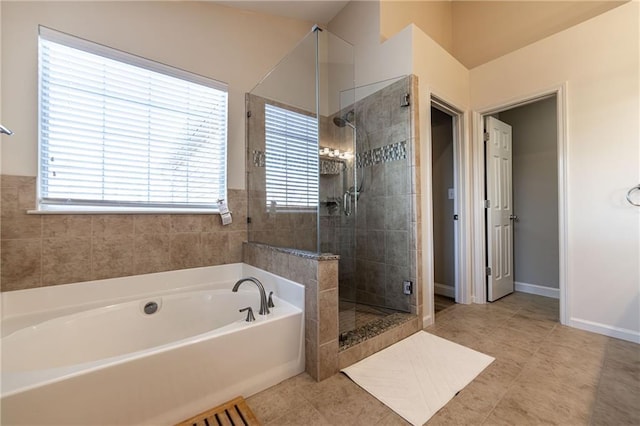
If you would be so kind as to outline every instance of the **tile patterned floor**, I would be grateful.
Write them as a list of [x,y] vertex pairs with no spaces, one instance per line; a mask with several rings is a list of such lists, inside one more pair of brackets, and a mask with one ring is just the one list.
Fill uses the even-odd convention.
[[455,300],[452,298],[440,295],[434,294],[434,312],[437,314],[442,311],[450,307],[455,305]]
[[[562,326],[558,322],[558,300],[520,293],[515,293],[492,304],[484,305],[454,305],[436,314],[436,324],[424,330],[493,356],[497,359],[431,419],[427,425],[531,425],[546,424],[569,425],[640,425],[640,345]],[[249,398],[247,402],[263,425],[409,425],[403,419],[340,373],[318,384],[305,374],[301,374]]]

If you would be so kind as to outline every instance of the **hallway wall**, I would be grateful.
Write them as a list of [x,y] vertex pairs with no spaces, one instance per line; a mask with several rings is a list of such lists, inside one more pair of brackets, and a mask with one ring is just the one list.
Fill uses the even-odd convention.
[[516,287],[531,285],[559,289],[558,186],[556,96],[499,113],[500,120],[512,126],[513,168],[512,166],[514,213],[519,218],[514,225],[514,272]]

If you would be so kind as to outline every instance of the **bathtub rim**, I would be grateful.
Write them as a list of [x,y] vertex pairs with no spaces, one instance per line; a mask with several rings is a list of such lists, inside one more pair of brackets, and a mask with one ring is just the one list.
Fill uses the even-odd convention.
[[236,280],[248,276],[254,276],[262,282],[267,293],[273,291],[276,296],[299,308],[304,311],[304,285],[244,263],[230,264],[202,267],[89,281],[5,292],[0,292],[0,302],[2,315],[0,319],[0,336],[5,337],[12,333],[7,330],[15,330],[50,319],[113,304],[123,303],[141,298],[157,296],[166,296],[176,293],[218,288],[224,289],[231,288]]

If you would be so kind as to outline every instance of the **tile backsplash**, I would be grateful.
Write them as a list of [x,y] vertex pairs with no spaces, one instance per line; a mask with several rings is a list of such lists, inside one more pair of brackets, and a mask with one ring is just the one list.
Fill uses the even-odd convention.
[[35,209],[36,200],[36,177],[1,175],[1,204],[0,241],[1,245],[0,290],[6,291],[188,268],[242,262],[242,242],[247,240],[246,209],[246,190],[228,190],[229,205],[233,215],[233,224],[223,227],[218,214],[169,214],[27,214],[26,210]]

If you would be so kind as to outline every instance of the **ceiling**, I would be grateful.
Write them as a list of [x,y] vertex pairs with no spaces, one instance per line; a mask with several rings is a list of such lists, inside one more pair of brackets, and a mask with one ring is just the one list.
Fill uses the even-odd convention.
[[[387,39],[410,23],[414,23],[463,64],[470,69],[587,20],[630,0],[429,0],[384,0],[383,5],[392,12],[383,16],[394,16],[396,28],[381,30],[381,34]],[[212,0],[217,3],[227,6],[312,22],[322,25],[329,23],[350,1],[339,0]]]
[[227,0],[214,2],[227,6],[279,16],[309,21],[315,23],[325,25],[332,19],[350,2],[347,0],[298,0],[294,1],[270,0],[257,1],[253,0]]

